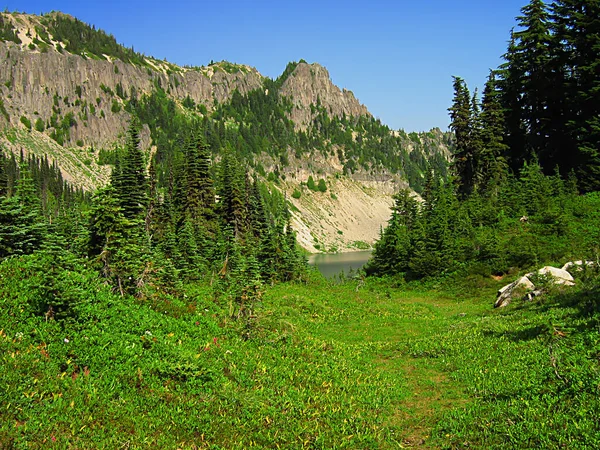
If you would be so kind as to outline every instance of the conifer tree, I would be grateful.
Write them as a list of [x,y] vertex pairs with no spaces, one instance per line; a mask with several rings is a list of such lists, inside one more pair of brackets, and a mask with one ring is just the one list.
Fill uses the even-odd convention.
[[449,108],[451,120],[450,127],[455,135],[455,151],[453,155],[452,167],[458,186],[458,191],[461,197],[466,197],[471,194],[474,186],[476,170],[476,162],[477,156],[473,144],[473,129],[472,100],[468,89],[463,79],[455,76],[453,85],[454,89],[454,93],[453,106]]
[[132,122],[129,127],[127,134],[127,141],[125,150],[118,163],[111,181],[115,190],[115,194],[119,200],[125,216],[130,219],[137,218],[144,218],[148,205],[148,179],[145,166],[144,157],[140,148],[140,142],[138,129],[136,124]]
[[557,0],[553,6],[553,13],[556,44],[562,47],[559,53],[559,63],[564,67],[565,77],[564,87],[561,92],[566,103],[562,111],[569,134],[564,146],[559,151],[557,158],[564,176],[574,167],[578,177],[580,189],[584,191],[600,190],[600,79],[599,75],[600,59],[600,24],[598,20],[600,13],[600,0],[587,1],[575,0]]
[[202,217],[212,219],[212,210],[214,203],[214,194],[213,181],[210,172],[210,155],[209,148],[204,142],[203,138],[199,135],[190,140],[185,156],[185,174],[186,190],[185,207],[186,211],[193,219],[197,220]]
[[526,133],[523,102],[524,79],[525,75],[524,66],[521,60],[522,56],[517,49],[517,40],[513,29],[507,51],[503,56],[505,62],[500,66],[498,83],[502,107],[504,111],[505,133],[505,140],[507,145],[506,154],[507,163],[513,171],[518,171],[523,162],[531,158],[531,154],[526,145]]
[[392,209],[392,215],[388,225],[375,245],[372,258],[366,268],[367,273],[381,275],[391,275],[408,271],[411,258],[414,252],[414,230],[418,220],[419,206],[417,201],[411,194],[409,190],[402,190],[394,196],[395,203]]
[[42,220],[41,205],[39,200],[35,193],[35,188],[28,168],[22,164],[14,196],[0,196],[0,258],[15,255],[27,254],[31,253],[42,245],[45,232],[45,227]]
[[245,200],[245,178],[241,166],[236,158],[231,151],[227,151],[223,156],[220,167],[219,208],[221,218],[225,225],[231,228],[236,239],[241,239],[245,231],[246,216],[247,214]]
[[504,142],[504,135],[505,131],[503,110],[500,101],[500,93],[497,88],[496,80],[494,71],[490,71],[489,76],[484,89],[480,115],[481,129],[480,133],[481,139],[481,150],[479,154],[479,182],[481,185],[481,191],[486,192],[490,186],[490,182],[495,178],[499,177],[506,170],[504,156],[507,150],[507,146]]

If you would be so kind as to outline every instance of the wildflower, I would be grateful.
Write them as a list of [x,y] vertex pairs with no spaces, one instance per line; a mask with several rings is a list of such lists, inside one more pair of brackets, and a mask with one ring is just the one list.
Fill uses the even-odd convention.
[[70,342],[68,338],[64,338],[64,343],[68,343],[67,344]]

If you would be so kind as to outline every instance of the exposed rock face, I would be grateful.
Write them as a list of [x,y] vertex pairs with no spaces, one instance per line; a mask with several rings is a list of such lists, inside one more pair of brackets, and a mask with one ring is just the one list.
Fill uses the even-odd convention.
[[290,115],[298,128],[305,129],[312,119],[311,105],[319,104],[325,108],[330,116],[341,117],[345,114],[347,116],[355,116],[370,115],[366,107],[357,100],[352,92],[345,89],[340,90],[331,80],[328,70],[316,63],[310,64],[301,62],[284,82],[281,89],[281,94],[292,99],[294,107]]
[[215,101],[222,102],[228,100],[236,89],[243,94],[261,86],[263,78],[257,70],[247,67],[235,73],[229,73],[216,67],[210,67],[203,70],[181,69],[177,74],[124,63],[118,60],[112,62],[103,60],[88,59],[52,49],[44,53],[29,50],[11,42],[0,42],[0,94],[12,126],[19,126],[20,117],[25,115],[33,124],[39,117],[47,126],[53,113],[60,119],[70,112],[74,114],[77,125],[71,129],[70,144],[80,141],[97,146],[109,146],[120,139],[127,127],[129,114],[122,110],[113,112],[112,102],[122,103],[114,94],[119,84],[128,98],[133,89],[139,96],[152,92],[155,85],[161,86],[173,99],[182,100],[187,96],[199,104],[203,104],[210,110]]

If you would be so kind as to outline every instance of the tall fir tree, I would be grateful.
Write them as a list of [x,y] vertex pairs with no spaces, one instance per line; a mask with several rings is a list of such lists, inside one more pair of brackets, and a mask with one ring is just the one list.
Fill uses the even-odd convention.
[[132,120],[127,133],[127,140],[125,150],[119,159],[112,177],[111,182],[115,190],[115,194],[119,200],[124,216],[130,219],[137,218],[137,219],[144,218],[147,211],[149,196],[149,186],[144,157],[140,145],[139,131],[136,123]]
[[481,145],[478,164],[479,168],[479,175],[480,191],[486,194],[491,186],[492,181],[501,178],[506,171],[505,155],[508,146],[504,143],[504,135],[505,131],[503,110],[500,101],[500,93],[497,86],[496,76],[494,71],[490,71],[489,76],[484,89],[481,107],[480,122],[481,129],[480,133]]
[[454,92],[453,105],[449,109],[451,121],[450,127],[455,135],[455,149],[452,161],[452,168],[458,184],[458,193],[464,198],[471,194],[473,190],[475,182],[476,166],[477,155],[475,153],[473,143],[473,127],[472,100],[468,89],[465,82],[462,78],[454,76],[453,81]]
[[565,120],[564,126],[568,131],[568,137],[563,148],[559,149],[557,157],[564,177],[574,168],[582,191],[600,190],[600,20],[600,0],[557,0],[553,6],[555,41],[560,48],[558,55],[560,65],[565,75],[561,93],[565,103],[561,112]]

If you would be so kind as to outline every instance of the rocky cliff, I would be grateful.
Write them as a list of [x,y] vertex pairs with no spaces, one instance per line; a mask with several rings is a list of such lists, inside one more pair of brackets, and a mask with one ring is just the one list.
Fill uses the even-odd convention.
[[291,99],[294,107],[289,115],[299,129],[305,129],[315,116],[310,106],[322,105],[331,117],[371,115],[366,107],[359,102],[351,91],[337,87],[331,80],[328,70],[317,63],[309,64],[301,61],[282,84],[281,94]]
[[[100,152],[122,144],[131,116],[128,104],[133,100],[160,90],[174,103],[177,113],[199,118],[211,118],[211,112],[233,99],[236,92],[245,95],[265,88],[265,78],[253,67],[222,62],[200,67],[182,67],[119,47],[112,36],[100,35],[116,53],[107,54],[81,46],[74,46],[51,25],[54,19],[75,21],[81,30],[94,34],[96,30],[70,17],[57,13],[47,16],[0,13],[0,90],[0,146],[12,152],[45,156],[59,165],[65,179],[75,185],[91,190],[105,185],[111,169],[99,161]],[[408,185],[401,170],[383,167],[382,162],[395,145],[396,160],[417,160],[434,156],[444,158],[448,155],[448,138],[438,130],[418,135],[379,129],[382,134],[367,137],[382,148],[376,161],[366,163],[362,148],[350,149],[323,136],[317,137],[320,118],[372,118],[367,108],[356,99],[352,92],[334,85],[327,70],[321,65],[302,62],[290,64],[283,76],[270,86],[275,86],[295,129],[319,144],[320,149],[305,149],[284,148],[287,156],[252,155],[266,171],[283,175],[277,188],[284,190],[295,206],[294,219],[300,240],[308,250],[346,250],[372,244],[389,217],[393,192]],[[324,194],[305,189],[310,176],[327,179],[329,190]],[[149,151],[156,150],[157,143],[152,141],[153,131],[145,124],[141,136],[142,146]],[[362,127],[356,120],[353,125],[343,124],[346,142],[355,143],[357,132],[347,127]],[[234,129],[242,125],[227,123],[224,128]],[[299,189],[304,191],[301,198],[291,197]]]

